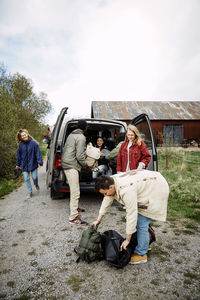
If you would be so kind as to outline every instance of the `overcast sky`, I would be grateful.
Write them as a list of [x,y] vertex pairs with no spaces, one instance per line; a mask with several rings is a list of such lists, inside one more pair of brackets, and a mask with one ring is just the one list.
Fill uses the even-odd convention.
[[69,107],[69,117],[78,116],[89,116],[91,111],[91,101],[174,101],[178,100],[193,101],[200,100],[200,0],[0,0],[0,61],[6,65],[8,72],[14,73],[18,72],[33,81],[35,93],[45,92],[54,108],[54,113],[47,121],[50,125],[54,123],[61,108],[65,106]]

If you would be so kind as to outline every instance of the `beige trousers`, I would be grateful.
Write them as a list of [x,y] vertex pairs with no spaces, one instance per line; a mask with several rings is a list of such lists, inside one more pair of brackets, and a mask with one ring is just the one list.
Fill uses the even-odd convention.
[[70,170],[64,170],[69,186],[70,190],[70,211],[69,220],[73,220],[74,218],[78,216],[78,210],[77,212],[80,195],[80,191],[79,178],[79,173],[77,170],[73,169],[68,169]]

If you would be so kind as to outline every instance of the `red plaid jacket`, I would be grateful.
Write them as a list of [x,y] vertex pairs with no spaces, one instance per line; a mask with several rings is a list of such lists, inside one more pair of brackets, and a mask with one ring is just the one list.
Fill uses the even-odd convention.
[[[132,144],[130,148],[129,149],[129,162],[130,170],[137,169],[139,162],[143,162],[147,168],[147,166],[151,159],[151,156],[147,148],[146,144],[142,141],[140,146]],[[126,172],[127,163],[128,159],[128,152],[127,150],[128,142],[124,142],[120,147],[117,159],[117,172]]]

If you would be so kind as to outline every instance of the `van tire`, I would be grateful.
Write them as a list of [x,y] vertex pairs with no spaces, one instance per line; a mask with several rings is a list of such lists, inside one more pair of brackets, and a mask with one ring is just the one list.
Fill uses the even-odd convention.
[[53,187],[51,187],[50,190],[50,196],[52,200],[58,199],[58,198],[60,194],[55,191]]

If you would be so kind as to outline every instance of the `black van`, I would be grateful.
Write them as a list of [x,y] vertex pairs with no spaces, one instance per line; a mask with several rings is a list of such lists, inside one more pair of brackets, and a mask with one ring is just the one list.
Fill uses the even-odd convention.
[[[50,142],[46,169],[47,173],[46,182],[47,187],[50,188],[50,195],[52,199],[54,199],[67,193],[69,193],[69,188],[61,163],[61,157],[63,148],[67,137],[76,127],[79,119],[71,119],[67,118],[67,113],[68,107],[62,109],[58,117],[52,133]],[[109,141],[110,149],[111,151],[118,143],[118,137],[120,132],[126,132],[127,126],[124,122],[112,120],[88,118],[84,118],[88,124],[88,129],[86,133],[86,139],[87,143],[92,142],[94,146],[98,137],[103,135],[101,134],[106,131],[110,133]],[[158,169],[156,145],[150,120],[146,114],[141,114],[132,120],[131,123],[138,127],[143,139],[145,142],[151,155],[151,160],[148,166],[148,169],[157,171]],[[80,191],[94,191],[94,180],[90,172],[83,171],[80,172]]]

